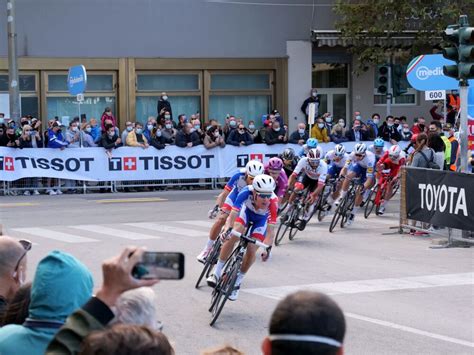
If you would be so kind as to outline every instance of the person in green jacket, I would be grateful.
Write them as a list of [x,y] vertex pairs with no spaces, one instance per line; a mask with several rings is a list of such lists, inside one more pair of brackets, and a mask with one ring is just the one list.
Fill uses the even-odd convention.
[[70,314],[83,305],[92,295],[93,283],[92,275],[84,265],[71,255],[60,251],[53,251],[40,261],[33,280],[29,310],[29,315],[24,325],[10,325],[0,328],[0,354],[32,355],[43,354],[51,340]]
[[445,161],[445,165],[448,166],[450,165],[451,157],[451,143],[448,137],[444,136],[443,133],[442,126],[441,122],[437,121],[433,121],[430,123],[429,130],[430,134],[432,132],[436,133],[440,135],[444,143],[445,147],[444,153]]

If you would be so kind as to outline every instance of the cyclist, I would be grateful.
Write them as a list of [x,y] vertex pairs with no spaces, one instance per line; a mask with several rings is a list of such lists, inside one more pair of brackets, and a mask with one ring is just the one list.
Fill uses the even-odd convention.
[[299,154],[300,157],[305,157],[310,149],[314,149],[317,148],[318,144],[318,140],[315,138],[309,138],[303,146],[302,149]]
[[255,177],[264,173],[264,166],[260,161],[252,160],[247,163],[245,168],[242,169],[231,177],[216,201],[216,205],[209,213],[209,214],[219,208],[221,209],[218,216],[210,231],[209,238],[204,248],[197,257],[197,261],[204,263],[207,256],[212,249],[212,246],[222,228],[225,224],[230,213],[234,202],[238,194],[243,188],[252,183]]
[[386,205],[390,199],[392,195],[393,187],[396,183],[399,177],[401,165],[402,167],[405,163],[406,159],[404,154],[401,149],[398,145],[393,145],[379,160],[376,166],[378,174],[377,173],[379,186],[383,184],[384,180],[390,177],[392,178],[387,184],[387,188],[383,197],[383,201],[381,206],[378,211],[378,215],[384,215]]
[[278,198],[279,205],[281,203],[286,193],[288,186],[288,179],[286,174],[283,168],[283,163],[281,159],[277,157],[272,157],[269,161],[265,166],[265,170],[264,173],[271,176],[275,180],[276,184],[275,193]]
[[[337,144],[334,149],[328,152],[325,157],[325,161],[329,164],[328,171],[328,178],[337,178],[340,174],[341,170],[345,167],[349,160],[349,155],[346,151],[345,147],[341,144]],[[328,212],[331,208],[331,206],[334,202],[334,198],[336,197],[335,193],[330,195],[329,195],[327,200],[329,205]]]
[[[341,173],[345,178],[342,184],[340,196],[333,202],[338,205],[343,198],[344,198],[348,191],[350,183],[354,178],[360,178],[363,185],[365,199],[374,182],[374,177],[375,157],[374,153],[367,151],[367,146],[363,143],[357,143],[350,155],[346,165],[341,172]],[[355,215],[360,209],[363,198],[361,191],[358,190],[355,201],[355,206],[347,222],[347,225],[352,224]]]
[[[214,272],[207,280],[208,285],[212,287],[216,286],[221,276],[224,265],[234,249],[234,245],[239,239],[239,235],[245,232],[245,228],[249,222],[253,223],[250,236],[270,246],[273,242],[274,225],[276,224],[278,204],[278,200],[274,192],[276,185],[274,179],[268,175],[263,174],[256,176],[252,184],[242,189],[238,195],[233,206],[230,216],[226,224],[225,231],[230,231],[230,238],[224,242]],[[228,299],[234,301],[237,299],[241,282],[255,260],[258,247],[254,244],[249,244],[239,273],[236,282],[236,287]],[[262,255],[262,260],[267,261],[270,255],[266,250]]]
[[289,180],[289,187],[293,188],[294,185],[296,191],[291,194],[289,201],[289,203],[292,203],[296,197],[296,192],[308,188],[309,192],[308,202],[308,208],[303,218],[303,220],[298,222],[298,229],[303,230],[305,227],[309,217],[311,216],[314,209],[314,204],[318,196],[322,191],[326,181],[328,168],[326,163],[322,158],[323,154],[322,147],[317,147],[319,148],[310,149],[306,157],[302,158],[299,162]]
[[387,150],[385,147],[385,141],[381,138],[379,137],[375,139],[373,144],[368,147],[368,150],[373,153],[374,153],[376,159],[376,163],[384,154]]
[[290,177],[299,160],[299,157],[297,157],[293,148],[286,148],[283,152],[279,157],[283,162],[283,168],[288,178]]

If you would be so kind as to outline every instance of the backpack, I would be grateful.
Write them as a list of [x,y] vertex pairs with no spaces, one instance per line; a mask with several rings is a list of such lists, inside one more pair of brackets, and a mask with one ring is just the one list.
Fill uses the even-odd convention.
[[428,160],[427,156],[420,150],[421,155],[422,155],[425,160],[427,164],[427,168],[430,169],[440,170],[441,169],[439,165],[435,162],[434,161],[434,152],[435,151],[431,150],[431,158]]

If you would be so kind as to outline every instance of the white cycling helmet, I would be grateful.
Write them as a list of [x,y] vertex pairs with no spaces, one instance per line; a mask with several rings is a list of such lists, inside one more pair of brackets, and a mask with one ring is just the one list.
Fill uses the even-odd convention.
[[322,150],[315,148],[308,150],[307,157],[308,161],[311,166],[316,166],[318,165],[323,154],[322,155]]
[[389,152],[389,157],[393,159],[399,159],[401,154],[401,149],[398,145],[394,145],[390,147]]
[[259,193],[273,193],[276,187],[275,180],[270,176],[265,174],[261,174],[257,176],[256,176],[252,184],[254,190]]
[[363,143],[359,143],[354,146],[354,150],[355,154],[365,154],[367,150],[367,146]]
[[346,150],[344,146],[340,144],[337,144],[335,147],[334,151],[336,156],[339,157],[343,157],[346,152]]
[[259,161],[255,160],[251,160],[246,164],[245,171],[248,176],[255,177],[259,175],[264,173],[264,165]]

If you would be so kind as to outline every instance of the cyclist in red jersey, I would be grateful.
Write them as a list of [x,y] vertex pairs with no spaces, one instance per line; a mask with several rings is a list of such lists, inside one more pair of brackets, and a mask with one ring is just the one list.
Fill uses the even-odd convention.
[[387,184],[387,188],[385,193],[384,200],[378,212],[379,216],[384,214],[386,205],[392,196],[393,187],[397,182],[399,175],[401,166],[405,165],[406,159],[404,154],[401,149],[398,145],[393,145],[389,150],[385,152],[383,156],[378,161],[376,166],[378,174],[378,184],[382,185],[385,179],[392,178]]

